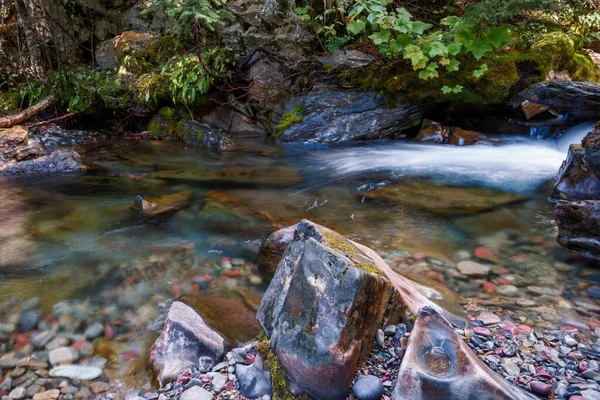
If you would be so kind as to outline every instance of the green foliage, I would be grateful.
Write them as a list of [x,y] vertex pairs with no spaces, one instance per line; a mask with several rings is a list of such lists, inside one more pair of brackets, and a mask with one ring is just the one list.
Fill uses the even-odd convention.
[[197,41],[205,39],[206,33],[215,31],[220,26],[224,25],[224,21],[230,18],[231,14],[227,10],[223,8],[227,0],[153,0],[144,12],[165,15],[169,18],[169,28],[168,33],[181,40],[186,41],[193,39]]
[[197,100],[199,95],[207,93],[215,79],[225,77],[228,73],[228,66],[230,62],[228,55],[228,49],[220,49],[216,47],[209,51],[203,52],[200,56],[193,54],[173,57],[162,69],[161,76],[174,103],[180,102],[186,105],[194,104]]

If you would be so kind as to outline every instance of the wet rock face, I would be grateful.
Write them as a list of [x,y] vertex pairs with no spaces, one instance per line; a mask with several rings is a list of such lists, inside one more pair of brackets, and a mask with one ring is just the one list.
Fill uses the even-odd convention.
[[432,400],[447,398],[466,400],[495,399],[517,400],[526,399],[535,399],[535,397],[521,390],[507,382],[487,368],[441,315],[425,306],[418,314],[413,331],[411,333],[406,351],[399,370],[397,382],[392,396],[393,400],[409,399]]
[[35,159],[18,162],[12,162],[4,163],[0,162],[0,175],[27,175],[40,174],[63,173],[82,171],[87,169],[79,154],[72,150],[57,150],[49,155],[43,156]]
[[230,346],[226,339],[206,325],[203,319],[190,307],[181,302],[175,301],[169,311],[165,325],[159,337],[150,349],[149,358],[149,363],[155,378],[162,384],[177,377],[180,371],[197,363],[200,357],[207,356],[219,361],[224,355]]
[[392,284],[384,277],[371,260],[366,257],[347,241],[332,231],[326,231],[308,221],[301,221],[296,228],[293,241],[288,247],[258,311],[257,317],[270,340],[271,348],[278,357],[284,371],[289,390],[296,395],[305,393],[315,398],[326,399],[344,399],[351,385],[353,376],[358,366],[368,355],[373,337],[385,314],[388,303],[395,294]]
[[596,125],[595,129],[584,138],[582,145],[572,145],[565,161],[559,172],[559,176],[550,196],[550,201],[557,201],[554,211],[555,220],[559,228],[558,242],[569,250],[579,253],[591,259],[600,260],[600,126]]
[[286,249],[294,238],[294,234],[297,225],[293,225],[279,230],[273,233],[264,241],[259,250],[258,267],[261,274],[269,278],[273,276]]
[[327,143],[395,137],[402,135],[405,131],[413,126],[415,120],[421,118],[421,112],[418,107],[407,103],[400,103],[390,109],[382,107],[387,101],[384,96],[373,92],[362,93],[354,92],[313,92],[304,97],[299,98],[291,102],[286,108],[287,113],[300,106],[304,112],[304,117],[302,121],[292,125],[283,132],[281,140],[285,142],[298,142]]
[[584,200],[586,201],[559,201],[555,208],[555,218],[559,228],[558,242],[568,249],[586,256],[593,259],[600,260],[600,201]]
[[541,105],[556,109],[563,113],[567,113],[576,117],[586,119],[600,118],[600,84],[592,81],[578,82],[553,80],[551,81],[541,82],[530,86],[510,101],[513,106],[518,107],[526,100]]

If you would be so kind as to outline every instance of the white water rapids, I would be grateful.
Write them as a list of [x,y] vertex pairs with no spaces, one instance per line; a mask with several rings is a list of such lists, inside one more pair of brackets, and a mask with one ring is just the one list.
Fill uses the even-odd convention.
[[430,145],[404,142],[387,142],[378,146],[342,148],[328,151],[326,155],[320,156],[316,163],[321,169],[330,171],[334,179],[367,173],[389,173],[391,178],[414,177],[426,177],[440,183],[483,186],[509,191],[526,192],[535,189],[538,185],[555,176],[562,162],[566,157],[569,145],[578,142],[595,126],[590,121],[569,128],[559,140],[551,140],[541,141],[528,138],[509,139],[498,145],[479,144],[463,147],[434,144]]

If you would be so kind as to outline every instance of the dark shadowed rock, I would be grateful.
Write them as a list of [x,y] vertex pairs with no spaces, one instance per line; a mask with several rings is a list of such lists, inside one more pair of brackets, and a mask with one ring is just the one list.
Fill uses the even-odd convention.
[[429,307],[425,307],[419,312],[409,339],[407,349],[401,364],[396,385],[392,395],[392,400],[437,400],[441,399],[474,400],[515,400],[536,399],[536,397],[512,385],[490,370],[476,355],[443,317]]
[[19,162],[0,163],[0,175],[27,175],[40,174],[63,173],[82,171],[87,168],[82,161],[81,156],[73,150],[58,150],[49,155],[30,160]]
[[181,302],[177,301],[171,305],[165,325],[159,337],[150,349],[149,356],[149,363],[155,379],[163,384],[170,380],[175,379],[181,370],[188,368],[196,364],[201,356],[207,356],[219,361],[229,348],[229,343],[224,337],[207,326],[203,319],[190,307]]
[[583,201],[559,201],[555,207],[554,214],[559,230],[558,242],[569,250],[579,253],[589,258],[600,260],[600,201],[596,200],[587,200]]
[[555,109],[562,113],[567,113],[576,117],[586,119],[600,118],[600,83],[588,81],[584,82],[564,81],[552,80],[533,84],[510,101],[513,107],[520,107],[525,100]]
[[24,146],[20,146],[4,154],[9,158],[13,159],[19,162],[34,159],[42,156],[45,154],[44,150],[41,145],[35,143]]
[[230,151],[234,149],[235,145],[231,137],[225,131],[205,122],[200,123],[196,121],[187,119],[182,123],[180,135],[187,142],[198,144],[204,147],[221,151]]
[[398,137],[406,132],[422,115],[418,107],[407,103],[399,103],[392,107],[384,107],[388,100],[381,94],[372,92],[363,93],[355,92],[311,92],[307,96],[296,99],[288,104],[285,112],[289,112],[300,107],[304,114],[302,121],[294,124],[289,127],[282,133],[281,140],[285,142],[308,142],[325,143]]
[[558,173],[558,178],[554,186],[550,195],[550,199],[554,201],[563,200],[600,200],[600,181],[594,172],[586,156],[584,148],[580,145],[573,144],[570,147],[567,157]]
[[289,390],[296,395],[304,393],[318,399],[343,399],[347,395],[355,372],[359,365],[368,355],[374,335],[385,314],[388,303],[395,295],[394,287],[369,258],[363,254],[347,240],[334,232],[305,220],[297,225],[293,241],[288,247],[258,311],[257,317],[270,341],[271,348],[278,358],[284,371]]
[[17,125],[3,131],[0,131],[0,152],[7,151],[17,146],[28,145],[28,129],[24,127]]
[[273,232],[262,244],[259,251],[258,265],[260,273],[262,274],[270,279],[274,274],[285,251],[285,250],[292,241],[294,237],[294,233],[296,229],[296,225],[293,225]]

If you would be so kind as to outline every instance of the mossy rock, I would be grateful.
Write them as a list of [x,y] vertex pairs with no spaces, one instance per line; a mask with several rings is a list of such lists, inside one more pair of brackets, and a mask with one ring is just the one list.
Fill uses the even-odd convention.
[[[431,102],[433,98],[436,103],[467,104],[479,107],[502,104],[516,92],[534,83],[544,80],[550,71],[567,71],[576,80],[600,80],[600,73],[587,53],[577,51],[577,45],[570,36],[562,32],[552,32],[545,35],[531,48],[522,50],[499,51],[485,54],[479,61],[470,55],[459,56],[460,70],[455,72],[448,72],[441,68],[439,78],[423,80],[418,77],[418,71],[414,71],[406,60],[395,60],[384,66],[375,66],[365,69],[352,69],[341,72],[338,76],[342,83],[353,86],[365,91],[382,91],[415,102]],[[462,85],[462,93],[443,95],[440,89],[445,86],[452,87]],[[482,77],[476,78],[472,73],[484,64],[489,68]]]
[[295,124],[303,121],[305,116],[305,112],[304,108],[302,104],[300,104],[282,116],[280,121],[278,125],[276,126],[275,131],[272,136],[276,139],[279,139],[288,128]]

